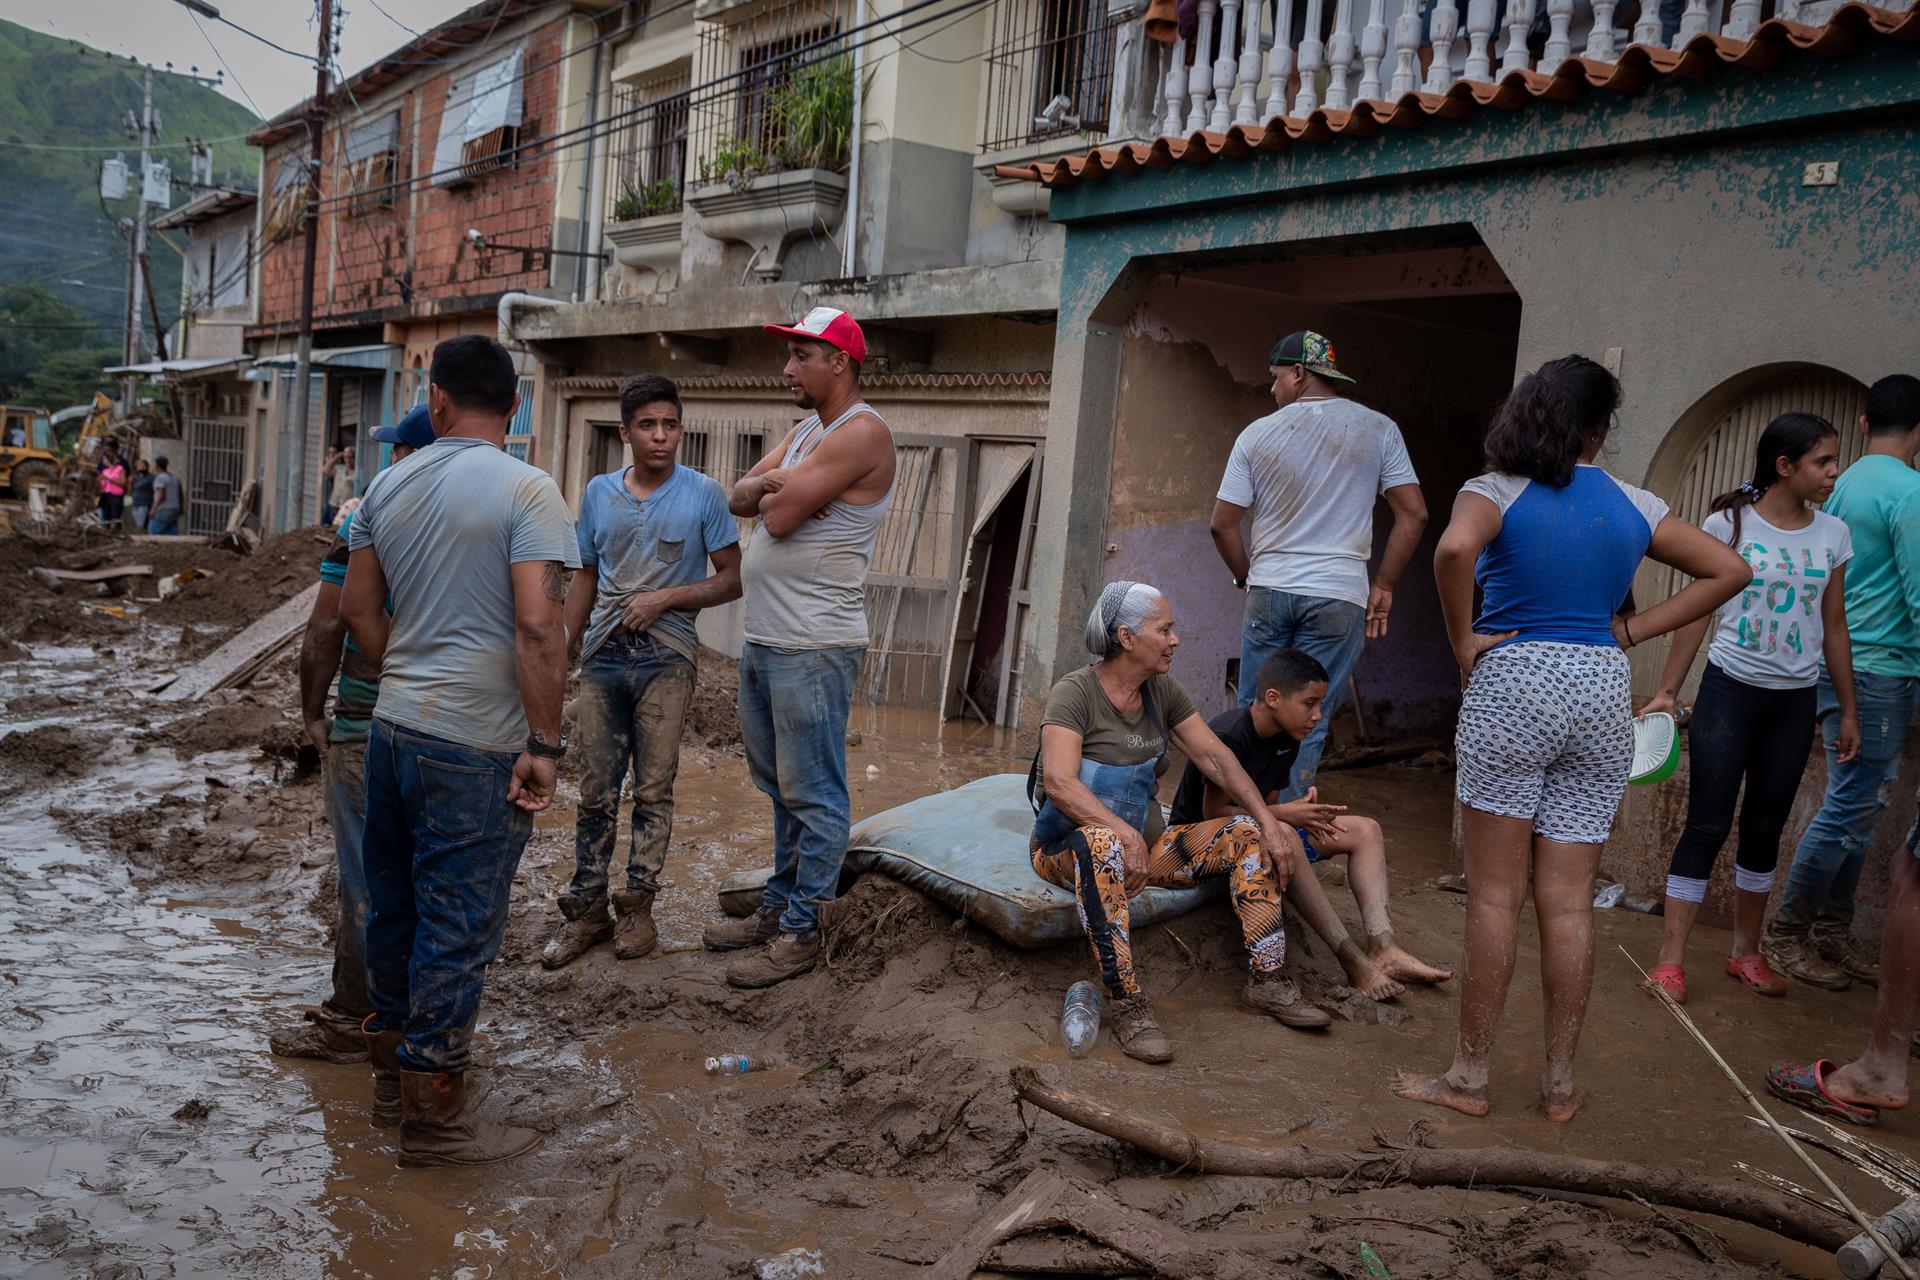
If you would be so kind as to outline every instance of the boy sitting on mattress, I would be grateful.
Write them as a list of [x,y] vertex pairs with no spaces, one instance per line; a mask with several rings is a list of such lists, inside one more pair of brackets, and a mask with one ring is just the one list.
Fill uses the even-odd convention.
[[[1387,861],[1382,829],[1375,819],[1345,815],[1345,806],[1320,803],[1316,786],[1299,802],[1272,803],[1286,785],[1301,743],[1321,720],[1329,676],[1318,660],[1298,650],[1284,649],[1272,654],[1257,672],[1257,697],[1250,706],[1231,709],[1212,718],[1208,725],[1237,758],[1278,819],[1296,829],[1311,863],[1342,855],[1349,858],[1349,879],[1368,938],[1364,950],[1352,940],[1315,875],[1294,875],[1284,897],[1333,948],[1353,987],[1373,1000],[1388,1000],[1404,991],[1403,983],[1431,984],[1452,978],[1452,972],[1426,964],[1395,943],[1389,919]],[[1231,816],[1244,811],[1189,763],[1184,770],[1168,819],[1176,825]]]

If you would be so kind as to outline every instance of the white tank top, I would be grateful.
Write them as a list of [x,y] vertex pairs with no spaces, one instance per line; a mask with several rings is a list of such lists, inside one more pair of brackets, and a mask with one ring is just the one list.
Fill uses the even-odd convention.
[[[744,635],[747,641],[781,649],[814,649],[867,646],[869,637],[863,588],[880,527],[891,501],[891,481],[887,492],[871,503],[857,504],[836,498],[823,518],[805,520],[788,536],[775,538],[762,522],[756,525],[743,557],[742,578],[746,609]],[[801,423],[780,465],[793,468],[813,452],[825,438],[859,413],[878,415],[862,401],[825,426],[817,415]]]

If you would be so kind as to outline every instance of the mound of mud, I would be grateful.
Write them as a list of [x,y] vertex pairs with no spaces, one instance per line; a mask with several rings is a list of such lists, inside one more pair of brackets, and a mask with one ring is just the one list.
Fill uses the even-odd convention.
[[75,728],[56,724],[10,733],[0,739],[0,788],[10,788],[49,778],[68,778],[80,776],[91,769],[116,736],[107,731]]
[[738,718],[738,660],[704,647],[699,652],[696,688],[688,710],[683,733],[683,742],[737,753],[743,750]]
[[305,744],[299,726],[289,713],[277,706],[245,701],[210,708],[185,717],[147,735],[147,742],[171,747],[181,759],[217,751],[258,750],[265,756],[287,759],[295,758]]

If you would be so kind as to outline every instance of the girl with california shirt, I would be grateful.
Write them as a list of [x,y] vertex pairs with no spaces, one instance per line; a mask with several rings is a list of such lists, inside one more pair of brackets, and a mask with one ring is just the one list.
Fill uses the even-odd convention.
[[1850,645],[1844,609],[1844,574],[1853,549],[1846,523],[1811,507],[1831,495],[1838,472],[1838,436],[1828,421],[1804,412],[1777,416],[1760,435],[1753,478],[1715,500],[1702,530],[1738,550],[1753,571],[1752,581],[1715,614],[1677,632],[1656,695],[1641,711],[1675,711],[1677,694],[1710,624],[1715,630],[1689,727],[1691,768],[1688,818],[1669,865],[1662,952],[1648,979],[1681,1003],[1686,999],[1685,944],[1703,903],[1715,859],[1733,827],[1736,797],[1746,783],[1739,816],[1734,937],[1724,972],[1762,995],[1784,996],[1788,985],[1760,954],[1760,935],[1784,827],[1809,756],[1816,718],[1816,690],[1823,656],[1838,703],[1837,759],[1849,761],[1859,748]]

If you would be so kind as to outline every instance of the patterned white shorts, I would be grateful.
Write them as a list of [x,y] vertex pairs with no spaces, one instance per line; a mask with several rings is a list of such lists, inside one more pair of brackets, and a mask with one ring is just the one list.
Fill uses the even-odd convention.
[[1630,665],[1626,654],[1618,648],[1524,641],[1485,653],[1475,667],[1464,697],[1456,734],[1457,796],[1463,804],[1495,816],[1531,819],[1536,835],[1564,843],[1604,844],[1628,782],[1633,753]]

